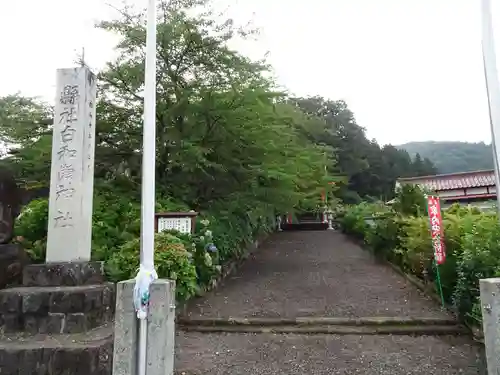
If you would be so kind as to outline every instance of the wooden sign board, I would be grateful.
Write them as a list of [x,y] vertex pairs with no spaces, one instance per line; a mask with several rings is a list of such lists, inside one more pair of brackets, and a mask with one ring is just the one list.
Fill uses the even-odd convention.
[[165,213],[159,213],[155,214],[155,226],[156,232],[161,232],[167,230],[176,230],[182,233],[189,234],[194,233],[195,229],[195,224],[197,213],[195,212],[167,212]]

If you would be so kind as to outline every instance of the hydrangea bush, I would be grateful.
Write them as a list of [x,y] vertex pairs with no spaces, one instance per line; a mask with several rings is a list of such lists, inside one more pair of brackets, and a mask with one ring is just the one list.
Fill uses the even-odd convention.
[[[210,212],[204,213],[198,217],[194,234],[185,234],[175,231],[167,231],[155,235],[155,263],[159,277],[176,279],[178,301],[184,301],[205,287],[209,285],[221,275],[223,264],[244,254],[247,244],[261,233],[272,231],[275,226],[273,214],[269,214],[266,218],[262,218],[262,210],[246,212],[232,211],[216,207]],[[127,197],[121,196],[112,191],[105,191],[97,194],[94,198],[92,256],[94,260],[104,261],[107,274],[110,280],[115,282],[135,277],[139,264],[140,240],[140,201],[132,201]],[[38,199],[25,206],[16,224],[15,231],[16,241],[22,244],[34,262],[44,262],[47,236],[48,206],[48,199]],[[190,211],[183,204],[167,199],[158,199],[156,211]]]

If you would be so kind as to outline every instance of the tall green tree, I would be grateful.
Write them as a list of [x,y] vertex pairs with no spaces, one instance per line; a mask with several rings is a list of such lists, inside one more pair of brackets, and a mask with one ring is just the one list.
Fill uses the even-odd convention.
[[[238,210],[289,211],[294,208],[309,210],[319,207],[322,192],[332,192],[353,203],[361,198],[388,199],[394,194],[394,182],[397,177],[426,173],[434,166],[426,159],[412,162],[408,154],[391,146],[381,147],[373,140],[367,139],[364,128],[357,124],[354,115],[345,102],[329,100],[320,97],[289,98],[277,89],[269,74],[269,66],[262,61],[252,61],[229,47],[229,42],[236,36],[245,35],[245,31],[235,27],[231,19],[219,24],[209,12],[200,13],[200,8],[209,9],[209,0],[160,0],[158,4],[157,51],[156,174],[158,195],[171,197],[195,209],[206,209],[224,201],[237,202]],[[99,75],[99,93],[96,138],[96,183],[107,181],[138,197],[141,182],[143,91],[145,56],[146,18],[144,13],[125,8],[117,19],[100,23],[100,28],[118,35],[117,56]],[[51,125],[52,109],[37,100],[10,95],[0,100],[0,140],[10,145],[7,157],[1,162],[11,167],[20,179],[48,186],[50,167]]]
[[[301,117],[284,100],[284,95],[274,89],[274,83],[263,77],[270,67],[261,62],[254,62],[228,47],[228,42],[239,32],[229,20],[219,25],[206,16],[190,16],[190,10],[202,2],[184,1],[160,1],[157,33],[157,183],[163,193],[180,199],[195,207],[205,207],[212,202],[223,199],[242,200],[253,206],[255,202],[276,206],[283,210],[290,209],[313,191],[319,191],[325,177],[320,171],[324,169],[323,157],[320,148],[301,136],[297,122]],[[100,24],[101,28],[118,34],[122,38],[117,48],[119,55],[99,76],[102,86],[100,109],[107,114],[100,118],[98,127],[101,153],[109,156],[107,169],[119,173],[126,170],[132,181],[139,182],[141,118],[143,99],[141,95],[144,74],[145,24],[144,14],[123,10],[121,19]]]
[[52,108],[38,99],[24,97],[18,94],[14,94],[0,98],[0,141],[4,146],[4,157],[0,162],[2,166],[9,168],[20,181],[26,186],[39,185],[47,185],[50,177]]
[[330,166],[330,170],[345,176],[348,183],[339,189],[340,196],[348,203],[354,203],[362,198],[383,199],[391,199],[395,193],[395,182],[397,178],[433,174],[435,169],[430,161],[420,159],[412,161],[407,152],[391,146],[380,147],[375,140],[369,140],[366,135],[365,129],[357,124],[353,114],[349,109],[345,102],[328,100],[320,97],[312,97],[308,98],[296,98],[291,101],[300,109],[316,120],[308,135],[309,139],[318,144],[329,146],[334,158],[338,162]]

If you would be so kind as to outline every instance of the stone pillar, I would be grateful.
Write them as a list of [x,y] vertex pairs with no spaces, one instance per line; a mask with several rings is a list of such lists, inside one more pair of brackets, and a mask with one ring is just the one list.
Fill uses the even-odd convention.
[[500,374],[500,278],[480,279],[480,295],[482,310],[483,326],[486,356],[488,371],[488,375],[496,375]]
[[96,79],[92,72],[86,67],[62,69],[57,70],[57,93],[54,117],[50,192],[49,207],[48,236],[46,258],[46,263],[58,263],[78,261],[89,261],[91,252],[92,208],[94,169],[95,129],[96,105]]
[[146,375],[173,375],[174,371],[175,343],[175,282],[171,280],[157,280],[151,284],[150,291],[151,304],[148,316],[147,351],[147,362]]
[[[156,280],[150,286],[150,305],[147,326],[147,375],[172,375],[174,368],[175,330],[175,282],[170,280]],[[113,375],[136,375],[138,352],[138,328],[139,324],[133,304],[133,291],[136,280],[128,280],[117,283],[116,312],[115,320],[114,341]]]
[[[62,69],[57,71],[57,93],[54,119],[47,251],[45,264],[36,264],[23,267],[22,287],[0,289],[0,333],[22,334],[22,346],[18,339],[0,348],[0,366],[2,374],[36,373],[43,369],[63,369],[67,373],[98,375],[111,373],[112,328],[109,324],[114,316],[115,300],[115,284],[105,282],[104,262],[89,262],[91,255],[92,208],[94,168],[96,83],[95,76],[85,67],[71,69]],[[44,360],[32,360],[36,357]]]

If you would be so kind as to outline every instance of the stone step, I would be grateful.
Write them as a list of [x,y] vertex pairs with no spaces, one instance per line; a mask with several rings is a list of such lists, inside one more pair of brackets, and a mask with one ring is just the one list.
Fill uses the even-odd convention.
[[292,325],[261,326],[251,325],[216,325],[212,326],[194,325],[188,325],[180,326],[181,330],[188,332],[211,333],[252,333],[256,334],[261,333],[290,334],[308,334],[353,335],[403,335],[426,336],[438,336],[467,335],[471,333],[466,327],[459,325],[410,325],[408,326],[396,324],[398,325],[366,326],[336,325],[312,325],[308,326]]
[[2,375],[29,375],[33,374],[40,375],[65,374],[106,375],[111,374],[113,349],[113,328],[111,323],[85,333],[71,334],[47,335],[39,334],[32,336],[20,334],[6,334],[0,335],[0,369]]
[[56,334],[85,332],[109,322],[114,317],[115,301],[115,286],[112,282],[99,285],[31,287],[19,287],[0,290],[0,332],[27,332],[33,334],[55,333]]
[[57,263],[41,264],[37,264],[26,266],[23,271],[23,286],[73,286],[99,284],[105,282],[104,262],[93,261],[91,262]]
[[319,222],[303,222],[288,224],[282,224],[282,228],[283,230],[292,231],[298,231],[302,230],[307,231],[321,230],[325,230],[329,227],[327,223],[323,223],[318,221]]

